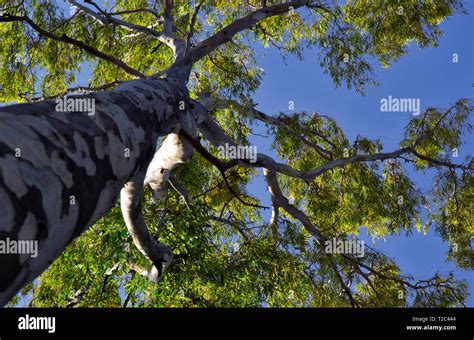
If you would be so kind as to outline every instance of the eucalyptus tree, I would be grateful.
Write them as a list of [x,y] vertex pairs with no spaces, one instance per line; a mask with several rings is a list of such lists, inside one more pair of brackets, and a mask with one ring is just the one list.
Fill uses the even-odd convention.
[[[263,71],[254,58],[260,45],[276,49],[283,55],[301,56],[307,47],[318,51],[319,65],[336,83],[362,93],[376,82],[369,59],[386,67],[406,54],[410,42],[423,47],[436,46],[441,35],[439,25],[444,18],[465,10],[459,0],[415,1],[331,1],[143,0],[99,1],[3,0],[0,6],[0,99],[11,105],[0,107],[0,239],[14,241],[37,240],[38,257],[12,253],[0,255],[0,303],[14,305],[26,297],[31,306],[201,306],[462,306],[468,293],[465,282],[437,273],[425,280],[406,275],[388,255],[365,245],[361,254],[326,250],[330,240],[357,241],[360,226],[366,226],[373,237],[412,232],[413,228],[432,228],[452,246],[447,256],[461,268],[472,269],[474,260],[470,241],[474,231],[470,213],[473,190],[471,157],[457,163],[451,158],[452,150],[460,147],[470,130],[471,103],[464,99],[445,109],[430,108],[410,120],[398,150],[384,150],[381,141],[362,137],[350,142],[333,118],[314,112],[298,112],[291,115],[261,112],[251,98],[261,83]],[[222,156],[221,148],[248,146],[251,130],[256,121],[265,123],[280,161],[259,152],[254,158]],[[418,171],[435,170],[433,197],[427,198],[406,173],[409,166]],[[272,207],[263,207],[261,201],[246,189],[260,171],[264,172]],[[90,84],[70,88],[84,67],[90,67]],[[263,209],[271,209],[271,220],[262,219]]]

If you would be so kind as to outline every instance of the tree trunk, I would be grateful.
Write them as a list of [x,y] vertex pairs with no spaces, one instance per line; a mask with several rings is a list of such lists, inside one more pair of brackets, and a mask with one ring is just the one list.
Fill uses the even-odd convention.
[[179,110],[188,99],[186,88],[174,79],[148,79],[125,82],[110,91],[78,96],[75,98],[90,98],[95,100],[95,114],[90,115],[86,112],[56,112],[56,101],[49,101],[0,107],[0,242],[12,244],[20,240],[37,242],[37,257],[27,254],[8,253],[13,249],[0,249],[0,280],[0,306],[4,305],[26,284],[38,276],[60,255],[68,244],[88,228],[114,205],[123,186],[137,173],[145,172],[156,149],[156,141],[158,136],[172,131],[179,122]]

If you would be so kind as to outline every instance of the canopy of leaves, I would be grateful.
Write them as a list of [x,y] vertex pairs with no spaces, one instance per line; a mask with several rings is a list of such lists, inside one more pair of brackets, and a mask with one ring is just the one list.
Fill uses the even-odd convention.
[[[244,204],[227,189],[220,172],[198,154],[173,174],[194,199],[188,205],[172,188],[166,201],[152,202],[148,191],[144,193],[144,215],[152,233],[158,233],[161,241],[174,250],[175,262],[157,285],[130,271],[131,263],[147,266],[147,260],[135,249],[117,206],[66,249],[64,253],[38,280],[24,288],[11,305],[28,303],[34,306],[86,306],[117,307],[122,305],[156,307],[225,306],[296,306],[343,307],[351,305],[351,296],[357,306],[451,306],[463,304],[468,294],[466,283],[437,273],[431,278],[419,281],[405,274],[388,255],[367,247],[357,266],[344,256],[335,255],[332,262],[318,242],[293,216],[282,211],[273,231],[254,205],[260,201],[245,190],[258,173],[255,169],[234,168],[227,172],[227,178],[234,191],[248,204]],[[391,159],[384,162],[356,162],[327,171],[310,181],[279,175],[279,182],[285,195],[306,214],[321,233],[329,239],[356,240],[363,225],[374,239],[403,232],[407,234],[432,226],[451,246],[447,257],[463,269],[474,269],[474,259],[471,240],[474,235],[472,208],[473,186],[472,171],[449,166],[451,151],[460,147],[471,129],[468,114],[473,110],[469,101],[461,100],[448,110],[431,109],[409,123],[400,147],[416,145],[412,157]],[[365,0],[335,5],[331,2],[311,1],[302,8],[268,18],[234,36],[232,40],[198,61],[193,67],[188,85],[193,98],[205,94],[252,103],[251,96],[259,87],[264,71],[256,64],[256,50],[260,46],[278,49],[283,57],[292,54],[301,57],[304,49],[314,47],[319,53],[319,65],[336,83],[363,92],[365,87],[376,83],[370,62],[377,62],[386,67],[406,54],[412,41],[421,47],[436,46],[441,33],[438,26],[442,20],[463,8],[458,0],[413,0],[373,1]],[[78,72],[90,72],[89,87],[96,87],[135,78],[123,69],[76,46],[45,37],[23,21],[7,21],[0,24],[0,101],[29,101],[38,96],[53,96],[63,93],[76,82]],[[110,56],[149,77],[173,64],[173,51],[153,36],[111,24],[105,25],[85,12],[60,1],[42,0],[3,0],[0,7],[4,15],[27,16],[43,29],[59,37],[68,36]],[[382,142],[360,136],[351,143],[333,119],[316,113],[302,112],[289,116],[282,114],[277,118],[283,125],[268,124],[268,134],[272,136],[274,152],[292,167],[303,171],[316,168],[332,160],[382,152]],[[176,35],[184,39],[193,31],[189,48],[262,5],[260,1],[220,0],[203,1],[194,21],[198,2],[176,0],[172,10]],[[108,15],[139,25],[161,30],[163,1],[117,0],[97,3]],[[254,118],[230,106],[212,112],[213,117],[237,144],[247,144]],[[410,164],[415,171],[437,170],[431,195],[421,192],[407,174]],[[205,146],[216,156],[218,152],[204,141]],[[282,1],[265,1],[268,7]],[[87,8],[95,9],[91,2],[85,1]]]

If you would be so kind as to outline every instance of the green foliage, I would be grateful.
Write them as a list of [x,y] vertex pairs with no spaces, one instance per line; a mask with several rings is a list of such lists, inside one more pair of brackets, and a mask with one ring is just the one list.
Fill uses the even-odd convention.
[[[468,294],[466,284],[450,275],[443,277],[439,274],[427,280],[415,283],[386,255],[367,247],[365,255],[357,260],[364,266],[361,272],[342,255],[326,256],[324,249],[297,220],[282,211],[274,235],[256,207],[243,204],[230,193],[218,171],[197,154],[189,163],[177,169],[174,175],[194,199],[188,206],[171,187],[166,202],[151,202],[149,190],[144,193],[142,211],[152,234],[156,233],[159,219],[159,238],[175,253],[175,262],[157,285],[130,271],[131,263],[146,267],[150,265],[134,246],[117,206],[68,247],[60,258],[34,283],[27,286],[9,305],[21,304],[30,298],[32,306],[120,307],[127,299],[129,306],[158,307],[247,306],[279,306],[346,307],[352,305],[340,286],[340,272],[359,306],[454,306],[464,301]],[[283,191],[306,214],[325,237],[356,241],[362,225],[374,239],[403,232],[409,235],[416,228],[426,232],[431,225],[451,246],[447,257],[462,268],[474,268],[474,258],[471,239],[474,235],[472,209],[474,183],[470,172],[435,165],[425,157],[450,162],[452,150],[461,146],[471,128],[468,115],[473,109],[468,101],[462,100],[447,112],[431,108],[421,117],[412,118],[400,147],[415,146],[415,150],[426,158],[405,159],[419,171],[437,170],[432,197],[426,198],[407,175],[407,169],[401,161],[358,162],[328,171],[311,181],[281,176],[279,180]],[[343,5],[325,5],[320,1],[312,1],[310,7],[262,20],[195,64],[188,84],[192,98],[202,94],[232,98],[248,104],[260,84],[264,70],[257,65],[255,58],[259,47],[278,49],[284,58],[290,54],[301,58],[305,48],[316,47],[320,65],[335,83],[363,92],[365,87],[376,84],[370,63],[376,61],[386,67],[405,55],[412,41],[421,47],[436,46],[441,35],[439,23],[457,11],[464,11],[459,0],[350,1]],[[32,28],[20,21],[0,24],[0,101],[26,101],[38,95],[58,95],[75,83],[77,74],[86,66],[91,68],[90,87],[133,78],[112,63],[97,58],[79,48],[38,35]],[[171,65],[173,52],[152,36],[101,23],[81,11],[71,14],[68,7],[51,0],[30,0],[5,11],[10,15],[27,15],[42,28],[59,36],[67,35],[111,56],[146,75],[153,75]],[[371,155],[384,151],[381,142],[360,136],[351,143],[332,118],[301,111],[291,116],[279,115],[286,127],[269,125],[268,132],[274,137],[273,146],[278,156],[291,166],[300,170],[312,170],[332,160],[358,155]],[[215,0],[204,2],[195,25],[191,46],[221,29],[260,5],[260,1]],[[253,123],[231,107],[211,113],[215,119],[236,143],[247,144]],[[257,174],[256,170],[235,168],[226,172],[230,185],[247,202],[255,204],[260,201],[245,191]],[[173,9],[177,36],[186,39],[195,8],[191,1],[176,0]],[[150,4],[145,0],[118,0],[105,4],[109,13],[145,8],[160,14],[163,10],[160,0]],[[149,10],[115,15],[130,23],[162,29],[162,24]],[[212,154],[217,151],[202,141]],[[268,6],[281,2],[268,0]],[[12,6],[15,1],[3,1]]]

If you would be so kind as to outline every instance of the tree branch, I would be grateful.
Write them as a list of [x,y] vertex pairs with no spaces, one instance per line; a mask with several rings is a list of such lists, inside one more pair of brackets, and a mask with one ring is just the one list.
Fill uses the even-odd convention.
[[193,36],[195,28],[195,25],[200,8],[202,7],[206,0],[201,0],[194,10],[193,15],[191,19],[190,26],[190,30],[186,38],[186,41],[184,54],[185,58],[186,56],[189,52],[191,39]]
[[171,174],[170,175],[168,181],[175,191],[183,198],[186,205],[189,209],[189,206],[192,202],[192,198],[190,197],[189,193],[185,187]]
[[[290,203],[288,199],[283,194],[277,181],[276,173],[265,168],[262,170],[272,199],[276,201],[278,205],[288,212],[291,216],[301,222],[303,226],[307,229],[309,233],[315,237],[319,244],[323,247],[327,239],[323,236],[306,215],[306,214]],[[352,306],[355,307],[358,305],[354,298],[350,289],[344,282],[340,274],[336,264],[331,254],[325,253],[336,275],[341,286],[348,297]]]
[[295,0],[262,8],[254,11],[248,15],[236,20],[219,31],[210,37],[201,42],[194,48],[190,52],[186,59],[192,64],[198,61],[222,45],[230,41],[234,35],[255,25],[259,21],[274,16],[286,13],[293,9],[297,9],[307,4],[309,0]]
[[[209,98],[203,98],[201,95],[200,99],[205,103],[206,108],[210,111],[218,109],[228,108],[231,106],[235,107],[241,114],[255,118],[265,123],[280,127],[286,130],[290,134],[308,146],[314,149],[319,155],[327,160],[331,160],[333,157],[330,151],[324,149],[317,144],[309,140],[303,135],[295,131],[279,118],[275,118],[264,113],[257,109],[252,105],[243,105],[236,101],[231,99],[221,99],[221,98],[213,100]],[[317,135],[333,147],[336,146],[324,136]]]
[[175,26],[174,19],[172,16],[173,0],[163,0],[164,5],[164,23],[162,33],[164,39],[161,41],[173,49],[174,55],[174,59],[176,63],[184,58],[185,46],[185,42],[174,34]]
[[421,154],[416,151],[414,149],[410,152],[417,157],[421,159],[437,165],[444,166],[450,168],[460,169],[465,170],[474,170],[474,163],[473,165],[471,161],[471,164],[467,166],[466,165],[447,162],[442,160],[435,159]]
[[121,82],[116,81],[114,82],[108,83],[97,87],[79,86],[69,88],[59,94],[51,96],[41,97],[34,97],[30,99],[26,98],[29,102],[34,102],[46,100],[55,99],[63,96],[69,93],[76,92],[95,92],[109,89],[112,87],[117,85],[121,83]]
[[170,266],[173,260],[173,255],[170,249],[165,245],[152,238],[148,230],[141,212],[141,194],[143,187],[144,173],[139,173],[130,181],[124,186],[120,193],[121,211],[128,230],[135,244],[142,254],[148,258],[153,264],[152,268],[146,272],[146,276],[141,270],[137,272],[148,277],[154,282],[158,282],[162,272],[164,270]]
[[69,4],[78,8],[85,13],[94,18],[105,26],[109,25],[120,26],[132,30],[140,32],[149,34],[156,37],[160,37],[161,33],[145,26],[130,23],[120,19],[112,17],[111,14],[101,10],[99,6],[92,1],[88,0],[84,1],[93,5],[98,9],[100,13],[94,11],[88,7],[81,4],[74,0],[64,0]]
[[4,15],[0,17],[0,22],[25,22],[31,27],[38,33],[53,40],[73,45],[103,60],[110,62],[123,70],[127,73],[136,77],[141,78],[146,78],[146,75],[130,67],[120,60],[110,55],[106,54],[83,42],[70,37],[64,34],[60,36],[54,34],[50,32],[43,29],[27,16]]

